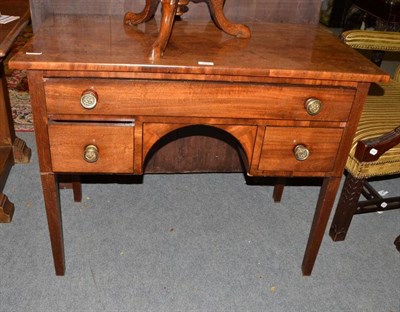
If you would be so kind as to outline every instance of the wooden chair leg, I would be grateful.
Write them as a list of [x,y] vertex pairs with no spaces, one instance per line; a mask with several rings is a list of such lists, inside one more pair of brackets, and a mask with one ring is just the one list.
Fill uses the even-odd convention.
[[395,239],[394,243],[398,251],[400,252],[400,235]]
[[350,174],[348,174],[345,180],[344,184],[336,210],[329,233],[331,237],[335,241],[343,241],[345,238],[347,233],[354,214],[355,214],[360,196],[362,192],[363,186],[365,179],[359,179],[355,178]]

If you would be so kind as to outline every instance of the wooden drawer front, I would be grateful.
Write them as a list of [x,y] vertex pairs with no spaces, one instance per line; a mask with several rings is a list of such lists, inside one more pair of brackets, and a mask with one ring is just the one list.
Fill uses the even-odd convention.
[[[112,80],[104,79],[82,79],[50,78],[45,80],[45,86],[47,109],[49,114],[79,114],[134,115],[184,116],[205,117],[246,118],[288,119],[303,120],[320,120],[343,121],[347,120],[354,96],[354,90],[348,88],[302,87],[260,84],[199,82],[139,80],[116,79]],[[80,103],[81,95],[86,90],[94,90],[98,96],[97,105],[91,109],[84,109]],[[323,105],[321,112],[315,115],[309,115],[305,108],[305,102],[310,98],[316,98],[322,101]]]
[[[133,173],[134,131],[133,124],[114,124],[110,125],[104,124],[58,123],[49,125],[49,132],[52,166],[54,172],[72,172],[95,173]],[[84,160],[85,147],[89,145],[93,145],[97,147],[99,156],[96,162],[91,163]]]
[[[259,170],[268,171],[284,171],[313,172],[328,172],[333,170],[336,157],[343,130],[340,128],[309,128],[287,127],[267,127],[264,138],[259,165]],[[309,157],[305,160],[297,160],[294,154],[294,148],[299,145],[304,145],[309,151]]]

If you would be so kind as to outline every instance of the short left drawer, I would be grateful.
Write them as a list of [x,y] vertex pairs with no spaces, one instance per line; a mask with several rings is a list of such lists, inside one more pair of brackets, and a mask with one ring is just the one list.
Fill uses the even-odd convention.
[[49,124],[48,128],[50,145],[52,168],[54,172],[99,173],[133,173],[134,144],[134,123],[97,123],[65,122],[55,122]]

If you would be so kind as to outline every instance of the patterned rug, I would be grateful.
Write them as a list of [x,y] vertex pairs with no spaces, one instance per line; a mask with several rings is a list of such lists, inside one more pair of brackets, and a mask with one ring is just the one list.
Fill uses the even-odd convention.
[[4,62],[6,78],[9,90],[10,99],[15,130],[28,132],[33,130],[32,114],[30,102],[26,72],[21,70],[13,70],[8,68],[8,61],[32,36],[32,30],[31,25],[28,25],[17,38]]

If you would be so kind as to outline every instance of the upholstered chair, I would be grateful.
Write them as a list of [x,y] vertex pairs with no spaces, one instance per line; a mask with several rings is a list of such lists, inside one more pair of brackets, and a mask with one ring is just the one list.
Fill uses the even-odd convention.
[[[400,208],[400,196],[387,198],[380,195],[368,182],[369,178],[400,174],[400,66],[390,82],[372,86],[368,96],[346,165],[347,174],[330,230],[330,235],[334,241],[340,241],[345,239],[347,233],[353,217],[356,214]],[[391,51],[400,52],[400,33],[394,32],[351,30],[343,33],[342,38],[345,43],[356,49],[379,51]],[[400,235],[395,241],[396,247],[400,252]],[[400,194],[400,184],[398,189]]]

